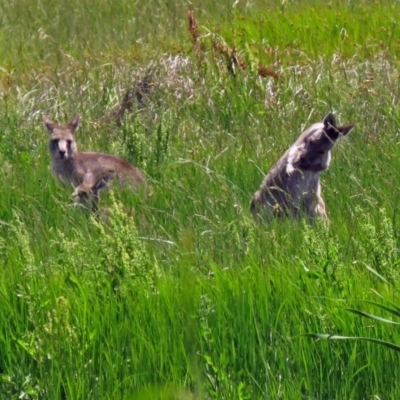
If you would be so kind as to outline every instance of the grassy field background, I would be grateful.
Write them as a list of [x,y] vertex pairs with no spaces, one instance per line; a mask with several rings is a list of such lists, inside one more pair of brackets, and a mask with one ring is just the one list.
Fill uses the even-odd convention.
[[[316,340],[303,334],[316,333],[368,338],[400,345],[400,326],[349,311],[358,310],[399,323],[399,226],[398,213],[400,186],[399,109],[400,3],[393,1],[285,1],[243,2],[133,1],[24,0],[0,3],[0,169],[3,181],[0,190],[0,399],[381,399],[400,397],[398,352],[376,343],[360,340]],[[334,112],[340,124],[356,123],[356,128],[335,147],[331,168],[322,175],[323,192],[331,222],[329,230],[297,221],[274,221],[269,225],[256,225],[248,213],[248,204],[267,171],[304,129],[330,112]],[[126,193],[107,192],[102,195],[100,217],[96,220],[72,204],[72,188],[59,185],[50,173],[46,131],[40,118],[43,113],[64,124],[80,113],[83,119],[76,135],[80,149],[107,152],[126,158],[143,171],[154,192],[146,199]],[[127,91],[146,83],[147,90],[125,113],[119,125],[112,120]],[[193,10],[199,23],[197,48],[188,29],[187,12]],[[280,78],[259,76],[259,67],[266,67]]]

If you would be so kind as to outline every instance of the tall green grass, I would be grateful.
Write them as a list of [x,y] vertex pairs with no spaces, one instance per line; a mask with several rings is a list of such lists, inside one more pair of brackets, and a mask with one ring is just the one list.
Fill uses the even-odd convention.
[[[314,341],[303,334],[315,333],[374,338],[400,345],[399,327],[348,313],[348,308],[385,316],[384,311],[363,300],[399,305],[397,286],[399,276],[398,199],[399,142],[398,28],[399,5],[392,2],[294,2],[249,4],[166,2],[63,2],[49,1],[1,3],[1,42],[0,195],[0,398],[51,399],[321,399],[396,398],[399,394],[397,353],[373,343],[352,341]],[[248,202],[268,170],[307,125],[320,120],[332,110],[341,123],[357,123],[356,129],[335,147],[331,168],[320,177],[331,223],[328,231],[318,224],[312,228],[301,221],[272,221],[270,225],[257,225],[248,214]],[[102,193],[100,215],[97,219],[72,204],[72,188],[59,185],[50,173],[46,131],[41,122],[42,112],[63,123],[79,112],[83,119],[76,136],[81,149],[107,152],[127,158],[144,172],[154,193],[147,198],[114,192]],[[103,119],[121,100],[125,92],[149,74],[152,81],[142,107],[136,105],[118,126]],[[230,75],[225,58],[213,50],[212,39],[235,46],[248,67]],[[200,24],[203,54],[194,53],[185,15],[193,7]],[[259,77],[256,70],[260,64],[280,74],[281,81]]]

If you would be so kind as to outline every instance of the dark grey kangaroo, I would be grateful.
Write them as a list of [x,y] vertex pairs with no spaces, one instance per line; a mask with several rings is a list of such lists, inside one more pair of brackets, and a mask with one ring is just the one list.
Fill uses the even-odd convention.
[[327,226],[328,220],[325,204],[321,194],[320,173],[328,169],[331,159],[331,150],[339,138],[348,134],[356,125],[336,126],[334,114],[328,114],[322,122],[315,123],[302,133],[293,145],[289,148],[268,173],[259,189],[254,195],[250,204],[250,210],[252,214],[259,217],[268,214],[278,216],[285,215],[291,217],[298,217],[305,216],[311,221],[318,217],[322,217]]

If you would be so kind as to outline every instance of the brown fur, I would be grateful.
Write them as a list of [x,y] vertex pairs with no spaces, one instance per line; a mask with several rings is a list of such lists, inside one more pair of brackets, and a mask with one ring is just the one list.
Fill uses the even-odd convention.
[[353,129],[354,125],[336,126],[334,114],[328,114],[321,123],[314,124],[301,134],[294,144],[290,147],[271,169],[265,178],[259,189],[254,195],[250,204],[250,212],[256,216],[264,216],[268,210],[270,214],[279,216],[284,215],[294,217],[306,216],[312,221],[316,217],[322,217],[327,225],[328,219],[324,201],[322,197],[320,181],[320,173],[328,169],[331,159],[330,151],[340,137],[346,135]]
[[75,139],[75,132],[78,126],[80,116],[76,116],[70,123],[65,126],[61,126],[55,123],[45,116],[43,116],[43,122],[51,134],[49,141],[49,149],[51,158],[52,170],[57,179],[63,182],[72,184],[75,188],[73,195],[76,202],[85,205],[89,202],[92,206],[96,205],[99,199],[99,190],[107,186],[110,180],[115,179],[124,184],[128,184],[134,187],[138,187],[147,185],[145,179],[139,170],[126,161],[112,155],[94,152],[79,152],[77,146]]

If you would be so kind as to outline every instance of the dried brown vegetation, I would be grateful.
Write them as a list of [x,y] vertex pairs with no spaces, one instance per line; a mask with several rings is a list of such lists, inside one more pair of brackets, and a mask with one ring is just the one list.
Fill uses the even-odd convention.
[[[192,81],[199,76],[202,63],[207,63],[207,59],[216,65],[221,65],[221,57],[225,60],[226,68],[230,75],[237,76],[239,70],[244,71],[250,70],[249,66],[235,45],[231,47],[218,35],[212,35],[208,47],[205,39],[211,35],[201,37],[199,23],[193,10],[189,10],[187,14],[190,39],[194,52],[198,58],[194,69],[188,71],[189,58],[181,56],[162,56],[143,71],[139,71],[133,79],[132,84],[123,91],[121,102],[116,106],[101,119],[102,122],[112,122],[120,127],[127,112],[133,114],[149,105],[146,100],[156,98],[161,99],[168,93],[173,94],[178,98],[184,97],[190,99],[193,95]],[[277,81],[281,80],[280,75],[272,70],[264,66],[259,66],[256,70],[259,76],[265,78],[270,77]],[[209,54],[213,56],[209,59]]]
[[126,112],[132,113],[135,110],[143,108],[145,101],[145,97],[150,93],[152,85],[152,74],[148,72],[143,78],[138,80],[133,83],[131,87],[126,90],[123,96],[121,103],[112,109],[102,120],[105,122],[115,122],[118,126],[122,125],[123,118]]
[[191,35],[191,40],[194,47],[196,53],[198,54],[202,52],[201,40],[199,38],[199,34],[198,23],[195,17],[193,10],[188,11],[188,12],[189,31]]
[[[232,76],[236,76],[236,70],[247,70],[248,66],[235,45],[231,47],[220,37],[213,36],[211,40],[211,44],[214,59],[218,58],[221,54],[225,58],[227,67],[227,69]],[[195,17],[193,9],[188,12],[189,30],[191,37],[191,41],[194,47],[195,53],[199,54],[205,51],[206,49],[205,43],[203,42],[199,33],[199,24]],[[277,80],[281,80],[279,74],[264,66],[258,66],[258,75],[262,77],[271,77]]]

